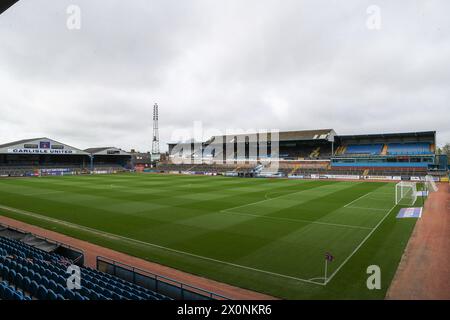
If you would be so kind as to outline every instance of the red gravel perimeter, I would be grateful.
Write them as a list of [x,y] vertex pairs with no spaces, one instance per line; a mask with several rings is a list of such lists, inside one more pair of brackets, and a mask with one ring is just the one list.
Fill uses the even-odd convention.
[[440,183],[438,192],[432,193],[426,202],[422,217],[417,223],[408,244],[396,274],[387,294],[386,299],[391,299],[395,300],[404,299],[431,299],[450,300],[450,185],[447,183]]
[[85,265],[96,268],[96,259],[98,255],[107,258],[126,264],[130,265],[149,272],[176,280],[186,284],[200,288],[232,299],[241,300],[272,300],[276,298],[267,295],[236,287],[184,272],[168,267],[141,259],[119,252],[68,236],[35,226],[0,215],[0,223],[2,223],[58,242],[63,243],[84,251],[84,257]]

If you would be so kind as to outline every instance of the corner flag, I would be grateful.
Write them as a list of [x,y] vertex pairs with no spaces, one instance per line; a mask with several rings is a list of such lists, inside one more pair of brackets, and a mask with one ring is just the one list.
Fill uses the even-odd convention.
[[332,262],[335,258],[331,253],[327,252],[326,254],[325,252],[325,259],[330,262]]
[[332,262],[335,258],[331,253],[327,252],[325,254],[325,269],[324,284],[326,285],[328,281],[327,282],[328,266],[328,262]]

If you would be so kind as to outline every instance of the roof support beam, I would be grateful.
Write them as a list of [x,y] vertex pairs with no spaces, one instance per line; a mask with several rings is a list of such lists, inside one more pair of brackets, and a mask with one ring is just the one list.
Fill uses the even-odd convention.
[[2,0],[2,3],[0,3],[0,14],[1,14],[17,2],[19,1],[17,0]]

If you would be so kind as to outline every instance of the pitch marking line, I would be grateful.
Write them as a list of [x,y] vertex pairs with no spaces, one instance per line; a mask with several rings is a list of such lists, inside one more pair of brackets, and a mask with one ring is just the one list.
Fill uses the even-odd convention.
[[50,191],[46,192],[40,192],[28,193],[22,194],[25,196],[32,196],[47,195],[59,193],[64,193],[64,191]]
[[[221,210],[221,212],[227,212],[227,211],[235,209],[252,205],[264,202],[269,201],[280,198],[286,196],[290,195],[304,192],[312,190],[316,188],[308,188],[308,189],[297,191],[292,192],[280,195],[281,196],[278,196],[270,198],[265,198],[265,199],[250,203],[245,204],[238,206]],[[265,196],[270,193],[271,192],[267,193],[266,192]]]
[[219,260],[190,253],[170,248],[155,244],[142,241],[106,232],[72,223],[49,217],[39,214],[6,206],[0,205],[0,209],[24,215],[62,225],[67,227],[92,233],[105,238],[124,241],[157,248],[176,253],[193,257],[226,265],[249,270],[275,276],[312,284],[323,286],[327,284],[286,275],[264,270],[241,265]]
[[394,209],[396,206],[395,204],[383,217],[379,222],[372,230],[362,241],[354,250],[342,263],[326,280],[324,284],[327,285],[333,278],[337,273],[350,259],[363,245],[378,228]]
[[373,208],[371,207],[362,207],[350,206],[345,208],[349,209],[353,209],[366,210],[372,210],[386,212],[390,209]]
[[[295,193],[308,190],[308,189],[304,190],[290,192],[288,191],[270,191],[265,193],[264,198],[266,200],[271,200],[280,197],[289,195]],[[281,192],[281,195],[272,197],[269,196],[272,194],[280,194]],[[314,189],[313,187],[312,189]]]
[[253,217],[265,219],[267,219],[285,221],[293,222],[306,223],[323,225],[339,227],[352,228],[370,230],[373,228],[367,227],[350,225],[342,224],[329,223],[311,220],[295,219],[280,217],[275,217],[262,215],[250,214],[237,212],[223,211],[218,211],[221,213],[237,215]]
[[317,280],[321,280],[324,281],[325,279],[325,277],[318,277],[309,279],[311,281]]
[[[161,249],[184,255],[195,257],[201,259],[235,267],[249,270],[298,281],[322,286],[326,286],[350,259],[362,246],[378,228],[382,223],[386,219],[396,206],[395,204],[379,222],[353,251],[331,275],[323,282],[312,281],[319,278],[313,278],[309,280],[286,275],[259,269],[249,267],[215,259],[194,254],[166,247],[155,244],[142,241],[122,236],[109,233],[83,226],[60,220],[35,213],[5,206],[0,205],[0,209],[1,209],[25,215],[63,225],[75,229],[82,230],[108,238],[114,238],[136,243]],[[262,200],[255,203],[267,201],[268,200]],[[223,210],[224,212],[234,208]],[[302,190],[296,193],[305,191],[307,190]]]
[[[349,207],[352,208],[358,208],[350,205],[364,198],[369,195],[374,194],[376,195],[381,194],[386,194],[388,193],[380,193],[372,191],[371,191],[357,198],[343,206],[345,208]],[[377,200],[381,201],[390,199],[392,197],[393,195],[394,194],[389,194],[391,197],[387,198],[372,198],[373,200]],[[369,209],[377,210],[381,210],[385,211],[388,209],[381,209],[371,208]]]
[[348,207],[352,204],[361,199],[367,196],[373,192],[369,192],[365,194],[350,202],[343,206],[344,208]]

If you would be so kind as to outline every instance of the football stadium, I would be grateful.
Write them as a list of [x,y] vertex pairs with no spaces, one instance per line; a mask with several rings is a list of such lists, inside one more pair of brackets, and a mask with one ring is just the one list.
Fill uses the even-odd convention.
[[[203,3],[163,4],[153,1],[151,11],[145,2],[105,5],[104,16],[92,18],[99,7],[85,0],[53,7],[12,0],[0,6],[0,74],[0,117],[0,300],[36,301],[104,301],[136,303],[180,307],[173,315],[208,317],[223,308],[222,315],[256,316],[271,315],[270,307],[293,300],[378,300],[450,300],[450,154],[447,89],[440,93],[443,78],[437,70],[425,72],[426,58],[416,57],[412,68],[394,75],[378,73],[406,57],[395,57],[392,39],[380,37],[365,48],[342,41],[350,32],[359,40],[359,19],[351,13],[325,11],[347,28],[337,34],[324,23],[333,41],[310,51],[304,46],[321,40],[311,26],[295,32],[288,26],[300,24],[295,13],[319,11],[314,5],[292,3],[285,7],[268,0],[260,7],[239,3],[226,4],[219,10]],[[393,48],[383,63],[371,65],[373,46],[386,48],[385,40]],[[221,22],[222,12],[236,14],[241,8],[253,17],[253,9],[260,14],[249,24],[248,16],[229,18],[240,27],[234,30],[228,18]],[[48,8],[44,17],[35,14],[37,7]],[[439,61],[440,50],[434,50],[431,61]],[[293,42],[290,32],[299,37],[300,49]],[[429,86],[435,80],[439,82],[429,94]],[[197,123],[206,124],[199,135]],[[267,32],[253,30],[253,23]],[[351,55],[356,49],[364,58]],[[360,12],[371,14],[372,6]],[[240,307],[228,312],[227,305]],[[63,21],[62,31],[54,26]],[[112,12],[124,14],[112,19]]]
[[[2,215],[2,276],[10,288],[3,293],[22,299],[36,298],[117,299],[228,299],[257,296],[290,299],[384,299],[394,277],[417,220],[431,206],[433,194],[448,192],[448,176],[447,157],[435,155],[435,132],[388,133],[338,136],[333,129],[284,132],[277,133],[278,147],[272,140],[269,148],[263,147],[268,139],[257,133],[244,136],[215,136],[202,143],[170,143],[168,160],[155,162],[141,171],[142,163],[134,164],[133,155],[115,147],[79,149],[48,138],[27,139],[0,145],[0,208]],[[114,261],[108,249],[213,281],[202,288],[197,279],[190,282],[181,274],[177,280],[158,273],[159,268],[141,270],[123,260]],[[65,243],[46,234],[34,234],[11,222],[15,220],[39,227],[38,231],[49,230],[105,248],[104,256],[90,257],[89,247],[76,248],[73,241]],[[82,289],[74,294],[64,286],[66,280],[63,275],[68,263],[74,263],[81,268]],[[383,272],[379,290],[367,290],[367,268],[376,264]],[[246,289],[237,295],[228,286]],[[30,263],[27,258],[38,259],[38,264]],[[17,254],[15,261],[8,254]]]

